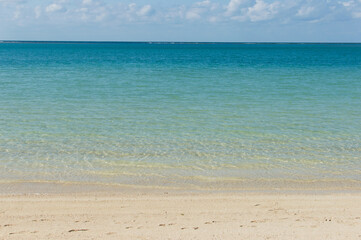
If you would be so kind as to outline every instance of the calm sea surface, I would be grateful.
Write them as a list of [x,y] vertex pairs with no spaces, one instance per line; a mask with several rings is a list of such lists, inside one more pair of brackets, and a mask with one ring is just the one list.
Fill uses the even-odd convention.
[[341,181],[361,182],[361,44],[157,44],[135,43],[56,44],[2,43],[0,47],[0,181],[50,181],[107,183],[174,187],[179,186],[235,188],[244,181],[282,181],[286,182]]

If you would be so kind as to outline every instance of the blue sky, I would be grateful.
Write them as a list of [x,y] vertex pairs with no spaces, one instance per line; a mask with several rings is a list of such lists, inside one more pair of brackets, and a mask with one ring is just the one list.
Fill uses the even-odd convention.
[[53,40],[108,41],[220,41],[261,42],[265,41],[338,42],[361,42],[361,0],[223,0],[183,1],[167,0],[127,0],[123,1],[107,0],[0,0],[0,40]]

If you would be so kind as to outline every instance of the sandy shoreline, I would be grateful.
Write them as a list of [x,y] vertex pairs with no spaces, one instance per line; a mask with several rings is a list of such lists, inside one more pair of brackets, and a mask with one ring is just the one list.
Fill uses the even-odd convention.
[[227,193],[231,192],[238,193],[254,192],[263,193],[279,193],[290,194],[288,193],[307,194],[354,193],[361,193],[361,182],[353,180],[330,180],[326,179],[322,180],[306,181],[295,181],[278,179],[280,180],[261,180],[255,181],[249,180],[245,180],[240,183],[235,184],[225,181],[221,184],[212,181],[201,184],[180,185],[176,184],[166,185],[146,185],[136,184],[132,185],[128,184],[104,183],[70,182],[48,181],[4,181],[0,182],[0,195],[19,194],[47,194],[70,193],[91,193],[95,192],[114,193],[122,193],[126,194],[133,193],[152,193],[161,194],[164,192],[170,192],[179,194],[196,193]]
[[361,239],[360,227],[361,223],[361,193],[337,194],[281,194],[249,193],[177,194],[165,193],[134,193],[52,194],[4,195],[0,196],[0,239],[309,239]]

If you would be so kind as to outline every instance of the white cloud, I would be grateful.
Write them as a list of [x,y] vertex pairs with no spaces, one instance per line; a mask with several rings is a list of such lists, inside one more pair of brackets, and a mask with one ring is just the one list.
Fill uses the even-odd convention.
[[20,22],[21,20],[25,24],[31,24],[31,20],[40,19],[45,12],[50,17],[50,13],[58,12],[55,18],[46,18],[50,21],[77,22],[102,22],[112,24],[125,24],[128,22],[145,22],[149,23],[154,22],[184,24],[188,21],[209,22],[223,22],[238,21],[247,22],[276,21],[283,25],[285,23],[290,24],[294,21],[305,21],[309,23],[319,21],[344,21],[352,18],[357,19],[361,19],[361,0],[247,0],[227,0],[226,4],[219,0],[201,0],[188,4],[169,5],[149,4],[137,4],[130,0],[120,1],[100,0],[80,0],[76,1],[66,0],[42,0],[38,7],[33,1],[27,0],[0,0],[0,12],[4,17],[6,13],[8,21]]
[[49,13],[59,11],[63,9],[63,7],[61,5],[54,3],[49,5],[48,5],[45,10],[48,14]]
[[325,1],[315,0],[309,0],[305,2],[301,1],[296,7],[297,11],[296,11],[293,19],[296,21],[303,20],[301,21],[306,21],[310,23],[314,23],[324,21],[337,21],[337,19],[341,19],[350,18],[349,13],[343,5],[338,2],[334,1],[330,1],[324,0]]
[[201,15],[201,11],[199,9],[195,8],[194,9],[190,9],[186,14],[186,19],[191,20],[197,19],[201,18],[200,13]]
[[20,19],[21,15],[21,13],[20,9],[18,9],[14,12],[13,17],[13,19],[16,20],[16,19]]
[[230,1],[226,7],[226,15],[229,16],[236,12],[237,11],[238,11],[241,5],[242,4],[246,1],[244,0],[230,0]]
[[315,7],[311,6],[302,6],[298,11],[296,15],[297,16],[303,17],[305,16],[309,16],[315,9]]
[[88,5],[92,4],[92,0],[83,0],[82,3],[84,5]]
[[135,3],[132,3],[128,4],[128,8],[131,12],[132,11],[136,9],[136,4]]
[[137,11],[137,15],[140,16],[147,16],[151,15],[152,11],[152,9],[151,5],[146,5],[144,6]]
[[206,0],[201,2],[196,2],[195,5],[202,7],[207,7],[211,5],[211,4],[210,0]]
[[95,19],[96,22],[100,22],[107,18],[109,14],[108,13],[107,9],[105,7],[101,7],[97,9]]
[[354,3],[354,1],[349,1],[345,2],[338,2],[341,4],[345,7],[349,7],[353,5]]
[[243,21],[241,22],[248,21],[255,22],[269,20],[275,18],[281,9],[289,6],[286,4],[282,4],[278,1],[267,2],[262,0],[254,0],[250,1],[242,0],[230,0],[226,8],[225,16],[227,16],[234,20]]
[[262,0],[256,0],[256,2],[254,6],[248,8],[248,12],[247,14],[250,20],[253,22],[257,21],[261,21],[271,19],[274,17],[278,10],[280,3],[278,2],[277,1],[270,4],[267,3]]
[[186,7],[184,5],[174,8],[172,8],[168,10],[164,13],[163,14],[163,18],[168,21],[172,21],[176,19],[183,19],[185,16],[186,11]]
[[34,9],[35,17],[36,19],[40,18],[42,11],[40,6],[36,6]]
[[361,0],[356,1],[354,0],[350,0],[352,1],[340,2],[338,3],[341,5],[350,12],[351,17],[356,19],[361,18]]
[[216,16],[212,16],[208,18],[208,21],[212,23],[215,23],[220,21],[220,17]]
[[214,21],[216,17],[213,15],[216,10],[218,10],[218,7],[219,5],[215,3],[213,3],[209,0],[207,0],[203,1],[194,3],[191,7],[186,10],[185,15],[185,19],[190,20],[195,20],[199,19],[203,20],[208,19],[208,21]]

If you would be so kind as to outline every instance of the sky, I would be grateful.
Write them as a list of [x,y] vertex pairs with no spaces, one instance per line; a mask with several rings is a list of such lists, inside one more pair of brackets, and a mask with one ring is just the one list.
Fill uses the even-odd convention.
[[90,41],[181,41],[222,42],[361,42],[361,0],[204,0],[198,1],[186,0],[182,1],[168,0],[66,0],[0,0],[0,40]]

